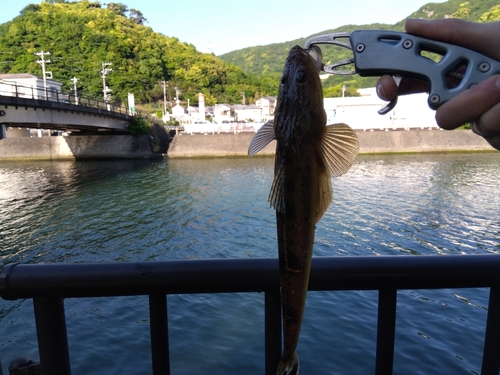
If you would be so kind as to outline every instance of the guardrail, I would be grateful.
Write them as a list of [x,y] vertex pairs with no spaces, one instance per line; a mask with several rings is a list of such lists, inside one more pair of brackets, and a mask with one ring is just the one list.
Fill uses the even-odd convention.
[[137,115],[137,110],[132,113],[129,107],[106,101],[104,99],[82,96],[76,96],[72,93],[59,91],[54,89],[37,86],[27,86],[0,80],[0,96],[14,97],[19,98],[45,101],[76,105],[78,106],[102,109],[122,114]]
[[[11,264],[4,267],[0,273],[0,296],[5,299],[33,298],[40,359],[43,373],[54,375],[67,375],[71,374],[63,298],[141,295],[149,295],[149,304],[153,375],[170,374],[167,303],[167,294],[258,292],[265,292],[265,375],[275,374],[281,351],[281,311],[279,285],[278,260],[273,258],[252,258],[248,259],[224,259],[154,262],[81,264]],[[482,363],[481,375],[498,375],[500,367],[500,255],[458,255],[454,256],[413,256],[329,257],[313,258],[310,279],[309,290],[379,290],[375,375],[392,375],[395,335],[397,290],[405,289],[428,289],[489,287],[490,291]]]

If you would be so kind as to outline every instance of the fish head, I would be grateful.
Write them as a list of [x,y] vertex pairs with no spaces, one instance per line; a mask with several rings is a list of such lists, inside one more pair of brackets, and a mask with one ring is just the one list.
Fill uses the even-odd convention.
[[274,121],[275,132],[278,143],[285,141],[292,133],[303,134],[312,131],[321,132],[326,125],[326,115],[324,110],[323,97],[323,91],[319,75],[321,66],[321,51],[318,47],[313,45],[309,50],[304,49],[297,45],[290,50],[286,60],[280,84]]

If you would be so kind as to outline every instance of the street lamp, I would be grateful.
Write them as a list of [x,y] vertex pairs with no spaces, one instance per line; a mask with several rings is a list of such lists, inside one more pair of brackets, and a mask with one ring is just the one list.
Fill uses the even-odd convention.
[[108,95],[112,90],[109,89],[106,85],[106,75],[111,72],[112,72],[112,68],[105,68],[113,64],[109,62],[102,62],[102,69],[101,74],[102,72],[103,86],[103,94],[104,100],[106,103],[107,108],[109,111],[109,102],[112,96]]
[[76,77],[74,77],[70,80],[73,82],[74,88],[75,103],[76,105],[80,104],[78,102],[77,87],[76,84],[78,80]]

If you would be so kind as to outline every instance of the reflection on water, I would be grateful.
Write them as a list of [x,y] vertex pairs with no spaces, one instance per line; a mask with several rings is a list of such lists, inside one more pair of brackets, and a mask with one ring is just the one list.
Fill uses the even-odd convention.
[[[267,199],[273,176],[273,158],[195,159],[196,160],[0,163],[0,267],[8,263],[131,261],[240,257],[273,257],[277,255],[275,217]],[[361,156],[347,175],[333,180],[334,201],[317,227],[314,256],[458,254],[500,253],[500,199],[497,186],[500,175],[500,153],[475,154],[444,154]],[[263,374],[263,295],[236,294],[232,295],[169,296],[169,314],[172,373]],[[399,291],[394,374],[479,373],[488,294],[482,289]],[[73,374],[150,374],[148,303],[146,297],[65,300]],[[303,373],[361,374],[373,372],[375,347],[377,293],[369,291],[315,292],[309,294],[299,352]],[[5,374],[9,360],[20,355],[38,359],[31,301],[0,301],[0,352]]]

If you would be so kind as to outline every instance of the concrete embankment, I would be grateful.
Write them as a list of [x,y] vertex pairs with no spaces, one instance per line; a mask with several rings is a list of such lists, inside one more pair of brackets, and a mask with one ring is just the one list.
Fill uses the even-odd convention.
[[60,136],[46,137],[25,137],[0,139],[0,160],[54,160],[77,159],[95,159],[118,158],[147,158],[153,155],[146,136],[141,137],[137,137],[126,135],[97,135],[93,136],[74,136],[64,137]]
[[[0,139],[0,160],[53,160],[76,159],[100,159],[115,158],[120,159],[162,157],[162,154],[154,154],[147,136],[137,137],[126,135],[100,135],[98,136],[71,136],[67,137],[13,138]],[[357,132],[360,143],[360,153],[446,152],[463,151],[493,151],[492,147],[482,138],[474,134],[469,130],[446,131],[436,130],[414,130],[410,131],[389,131]],[[172,158],[242,156],[246,156],[248,147],[255,133],[242,133],[240,134],[176,135],[170,144],[167,155]],[[275,151],[275,143],[273,142],[258,154],[261,155],[273,155]]]
[[[417,152],[445,152],[468,151],[489,151],[494,150],[484,139],[474,134],[469,130],[446,131],[442,130],[413,130],[409,131],[387,131],[357,132],[360,144],[360,153],[394,153]],[[242,156],[247,154],[248,146],[255,134],[249,133],[238,134],[176,135],[171,142],[168,153],[169,158],[194,157]],[[275,143],[273,142],[258,154],[262,155],[272,155],[275,151]]]

